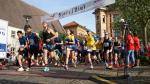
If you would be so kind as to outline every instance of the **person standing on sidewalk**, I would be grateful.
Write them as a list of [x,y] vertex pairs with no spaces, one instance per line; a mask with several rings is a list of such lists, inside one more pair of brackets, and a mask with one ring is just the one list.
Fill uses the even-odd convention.
[[140,56],[139,58],[140,54],[140,40],[137,35],[137,33],[134,33],[134,39],[135,51],[134,50],[135,54],[136,62],[136,66],[140,66]]
[[127,53],[126,60],[127,64],[126,62],[128,69],[130,66],[130,60],[131,62],[131,67],[134,67],[135,63],[134,50],[135,49],[134,44],[134,39],[130,30],[127,35]]

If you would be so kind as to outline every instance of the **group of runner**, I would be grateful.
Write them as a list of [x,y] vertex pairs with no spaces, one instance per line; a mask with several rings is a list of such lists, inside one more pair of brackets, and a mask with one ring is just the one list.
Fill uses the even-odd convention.
[[[97,63],[101,63],[101,62],[105,63],[105,65],[107,69],[111,69],[114,67],[118,67],[123,65],[126,64],[126,66],[131,67],[136,66],[134,65],[139,65],[139,57],[140,43],[139,39],[136,34],[136,33],[133,35],[129,32],[127,36],[127,41],[126,43],[123,39],[119,39],[116,37],[114,38],[110,37],[108,33],[105,33],[105,37],[103,38],[98,37],[100,36],[93,36],[91,32],[87,30],[87,35],[83,36],[81,41],[76,37],[75,36],[73,32],[68,29],[67,31],[66,29],[66,35],[65,39],[62,39],[59,35],[59,33],[48,27],[50,26],[45,22],[42,23],[43,27],[43,31],[38,35],[37,34],[32,32],[32,27],[29,25],[25,25],[24,29],[25,31],[25,36],[22,31],[18,31],[17,34],[19,38],[20,47],[18,51],[19,52],[17,58],[17,59],[19,66],[18,71],[25,71],[23,70],[29,71],[33,63],[38,66],[40,65],[44,66],[44,71],[50,70],[49,69],[49,64],[52,64],[56,66],[60,66],[64,67],[64,69],[68,70],[69,68],[69,64],[71,64],[76,68],[78,63],[79,64],[81,63],[90,64],[88,68],[93,69],[94,67],[93,62]],[[25,68],[24,64],[27,64],[27,67]],[[130,58],[132,59],[130,62]],[[34,57],[33,59],[31,58]]]

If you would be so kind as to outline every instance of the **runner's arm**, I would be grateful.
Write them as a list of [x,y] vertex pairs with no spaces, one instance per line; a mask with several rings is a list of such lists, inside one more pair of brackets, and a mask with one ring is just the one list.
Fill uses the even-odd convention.
[[54,30],[50,29],[48,29],[49,34],[51,32],[53,35],[54,36],[48,39],[52,40],[56,38],[57,36],[58,38],[58,32],[54,32]]
[[114,42],[112,41],[110,41],[110,52],[112,52],[114,46]]

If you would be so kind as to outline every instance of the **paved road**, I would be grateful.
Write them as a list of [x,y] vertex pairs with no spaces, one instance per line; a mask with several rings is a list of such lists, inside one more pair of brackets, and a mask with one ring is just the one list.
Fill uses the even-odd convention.
[[96,84],[96,83],[89,80],[85,80],[71,79],[58,78],[48,77],[39,77],[25,76],[14,76],[2,75],[4,76],[0,76],[0,84]]
[[0,70],[0,84],[98,84],[98,83],[90,81],[89,78],[94,75],[104,76],[102,77],[104,78],[113,81],[114,81],[118,83],[125,83],[122,81],[125,81],[129,83],[134,83],[129,80],[134,80],[139,83],[138,81],[144,81],[145,83],[149,83],[150,79],[150,67],[143,67],[139,68],[129,69],[129,73],[131,76],[131,78],[127,80],[117,79],[116,80],[117,75],[119,79],[119,76],[123,75],[123,68],[110,70],[106,70],[102,64],[99,65],[95,66],[94,70],[89,70],[87,66],[83,65],[78,66],[75,70],[75,68],[71,68],[67,71],[62,67],[50,67],[50,71],[48,72],[44,72],[42,71],[42,67],[34,67],[28,72],[18,72],[16,71],[17,67],[15,66],[11,66],[4,70]]
[[25,72],[18,72],[16,71],[17,67],[13,66],[9,67],[8,68],[4,70],[0,70],[0,84],[17,84],[15,83],[20,84],[97,84],[97,83],[90,81],[89,78],[91,75],[95,75],[97,73],[93,73],[91,69],[90,71],[86,66],[82,65],[76,69],[75,68],[71,68],[67,71],[62,67],[50,67],[50,71],[48,72],[44,72],[42,71],[42,67],[34,67],[30,70],[32,71],[27,72],[23,71]]

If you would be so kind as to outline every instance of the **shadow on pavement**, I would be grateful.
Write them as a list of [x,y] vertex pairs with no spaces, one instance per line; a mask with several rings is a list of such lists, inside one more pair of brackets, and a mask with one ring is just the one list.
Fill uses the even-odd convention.
[[113,77],[108,77],[98,76],[107,80],[108,80],[116,82],[119,84],[150,84],[150,76],[128,76],[126,79],[124,76],[123,74],[123,76]]
[[79,79],[86,80],[92,75],[98,75],[94,73],[89,73],[85,71],[87,70],[79,71],[73,71],[59,70],[51,70],[48,72],[35,71],[37,72],[33,71],[28,73],[33,74],[39,75],[43,77],[50,77],[57,78],[70,79]]
[[41,84],[39,83],[33,83],[29,82],[17,81],[10,80],[0,79],[0,84]]

